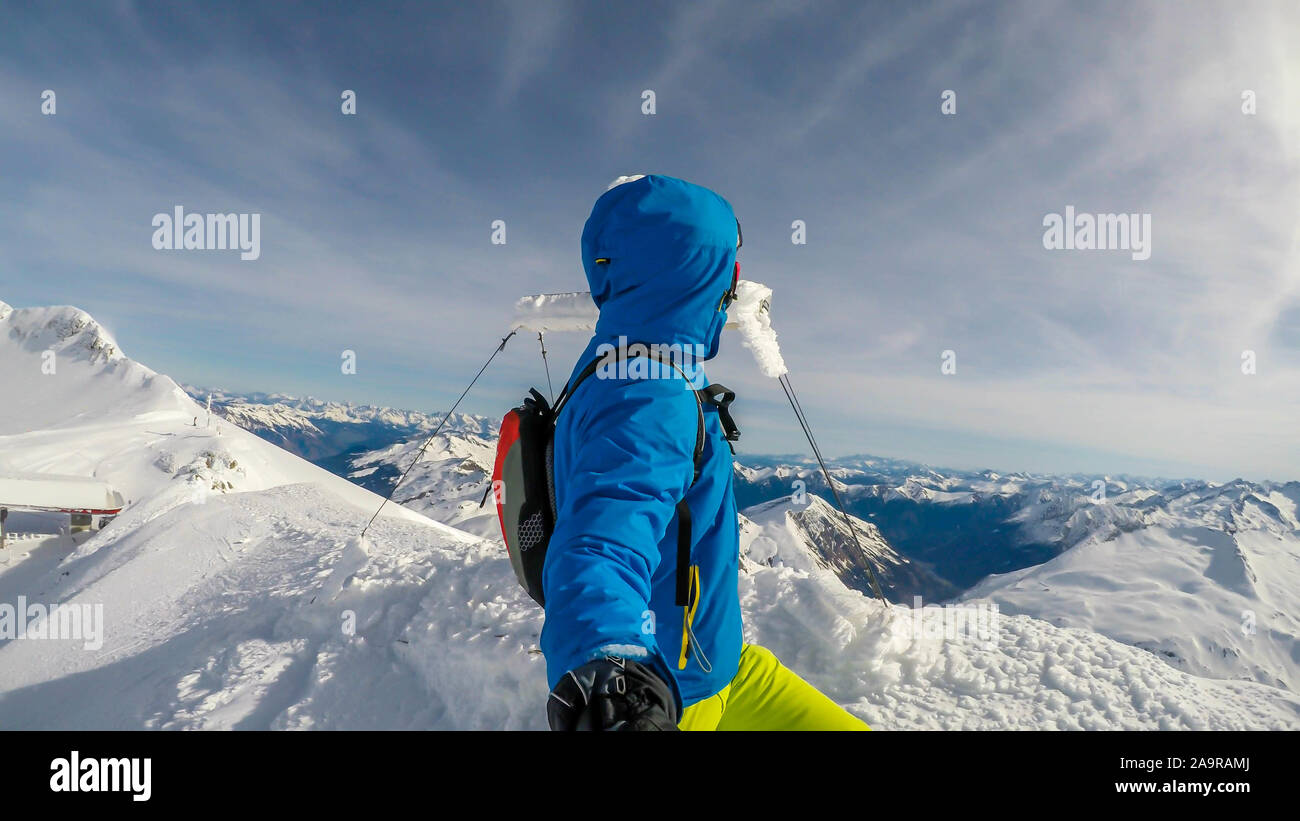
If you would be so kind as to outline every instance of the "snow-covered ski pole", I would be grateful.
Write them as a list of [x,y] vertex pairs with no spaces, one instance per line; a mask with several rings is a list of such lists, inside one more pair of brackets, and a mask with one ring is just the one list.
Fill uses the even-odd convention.
[[414,466],[419,462],[428,446],[438,434],[447,421],[487,368],[499,353],[503,350],[510,338],[514,337],[517,328],[505,336],[456,401],[446,413],[438,425],[426,440],[412,462],[400,476],[389,493],[363,529],[359,537],[363,540],[368,529],[394,494]]

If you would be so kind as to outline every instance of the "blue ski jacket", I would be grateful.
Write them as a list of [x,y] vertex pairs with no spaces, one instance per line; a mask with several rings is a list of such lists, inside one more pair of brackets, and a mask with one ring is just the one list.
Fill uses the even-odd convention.
[[[693,484],[699,413],[693,389],[707,385],[701,362],[716,355],[726,316],[722,298],[732,285],[739,233],[731,204],[712,191],[675,178],[651,175],[610,189],[597,201],[581,235],[582,260],[599,315],[594,336],[576,365],[571,381],[584,366],[621,342],[678,347],[682,371],[643,357],[626,360],[626,368],[601,371],[580,383],[558,419],[553,450],[557,515],[544,566],[545,622],[540,640],[552,689],[566,672],[605,654],[619,655],[649,664],[669,682],[683,708],[719,692],[737,673],[743,638],[737,586],[739,540],[730,451],[715,407],[704,403],[704,450],[700,474]],[[678,526],[675,507],[684,497],[690,509],[692,585],[699,584],[693,609],[676,605]]]

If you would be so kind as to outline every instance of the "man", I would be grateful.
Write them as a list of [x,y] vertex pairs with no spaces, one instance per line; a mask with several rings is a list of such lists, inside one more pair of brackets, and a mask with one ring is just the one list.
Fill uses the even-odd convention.
[[[768,650],[744,643],[737,586],[739,539],[730,450],[716,404],[698,402],[693,389],[707,385],[700,362],[715,356],[738,278],[739,225],[729,204],[713,191],[670,177],[651,175],[619,179],[596,203],[585,226],[581,244],[583,263],[600,314],[595,333],[573,375],[611,350],[639,343],[684,353],[674,361],[644,357],[624,368],[604,368],[577,386],[555,428],[554,455],[557,517],[543,569],[546,618],[541,640],[551,688],[547,713],[552,729],[627,730],[718,729],[870,729],[779,663]],[[679,569],[679,537],[689,532],[687,564]],[[704,418],[703,452],[697,457],[700,413]],[[679,503],[685,501],[690,529],[683,530]]]

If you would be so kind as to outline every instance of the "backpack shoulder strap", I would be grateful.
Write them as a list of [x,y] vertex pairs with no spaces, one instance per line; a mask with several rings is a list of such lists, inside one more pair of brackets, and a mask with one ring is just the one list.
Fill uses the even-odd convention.
[[[605,356],[598,356],[586,365],[570,383],[565,385],[554,404],[551,415],[556,416],[576,391],[579,386],[596,372],[607,360]],[[703,412],[703,403],[706,399],[699,390],[694,392],[697,408],[697,422],[696,441],[693,453],[693,468],[692,485],[697,481],[702,470],[705,440],[705,420]],[[664,364],[672,365],[689,385],[690,380],[677,363],[655,356],[649,346],[642,345],[643,352],[637,352],[634,356],[642,356]],[[619,347],[616,362],[625,357],[627,350]],[[703,390],[723,387],[716,385]],[[733,400],[735,394],[728,392]]]

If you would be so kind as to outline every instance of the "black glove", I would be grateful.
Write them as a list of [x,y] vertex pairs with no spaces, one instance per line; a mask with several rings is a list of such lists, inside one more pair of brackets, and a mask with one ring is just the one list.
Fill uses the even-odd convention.
[[677,730],[677,707],[670,686],[649,668],[634,661],[614,656],[608,656],[593,661],[567,673],[551,693],[547,705],[548,720],[552,730],[625,731]]

